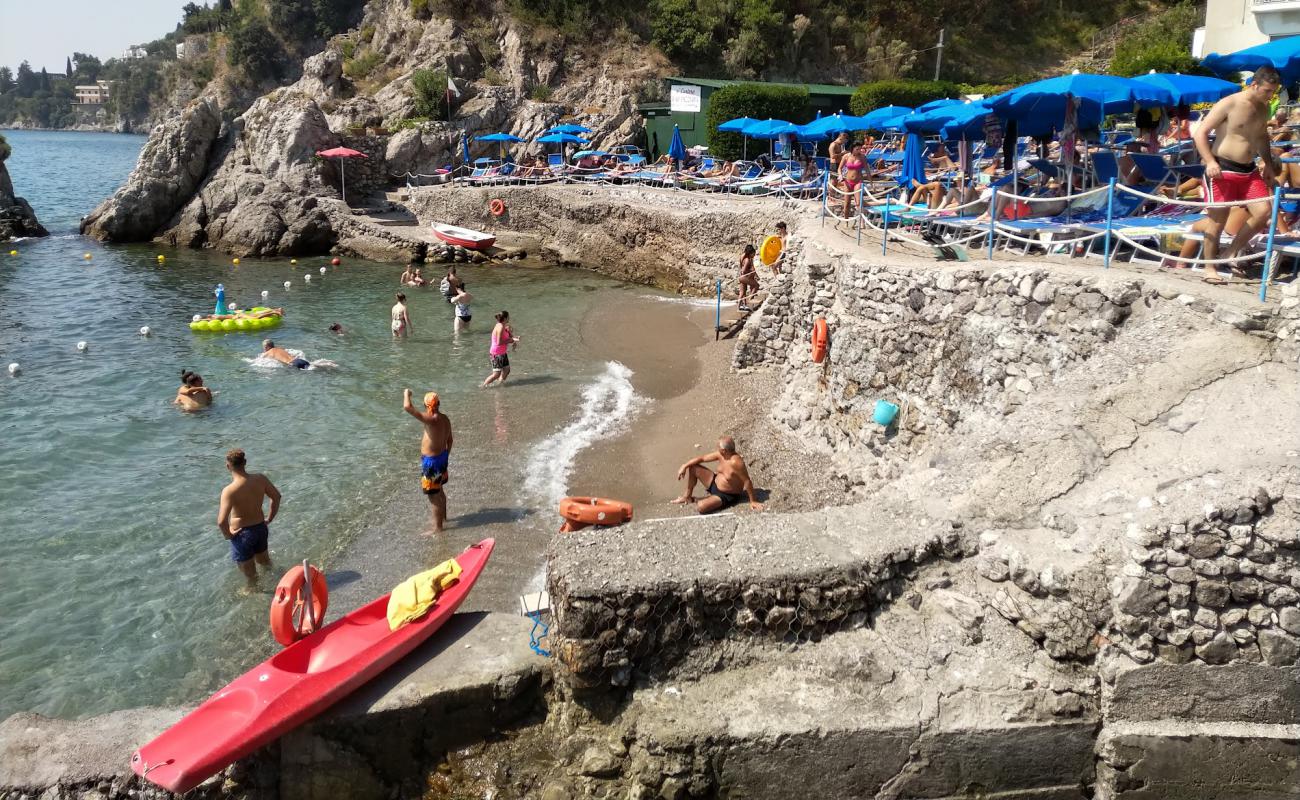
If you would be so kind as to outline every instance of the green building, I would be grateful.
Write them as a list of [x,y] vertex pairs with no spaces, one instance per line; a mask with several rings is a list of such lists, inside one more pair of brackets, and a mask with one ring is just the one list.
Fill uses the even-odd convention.
[[[707,122],[708,100],[713,91],[732,84],[756,82],[679,77],[671,77],[667,79],[671,101],[641,104],[638,109],[645,122],[645,148],[650,155],[656,158],[668,149],[674,125],[678,125],[686,148],[707,144]],[[850,99],[856,88],[826,84],[800,84],[774,83],[769,85],[804,88],[808,91],[814,116],[819,112],[823,116],[837,112],[848,113]],[[697,102],[699,110],[679,110],[694,108]]]

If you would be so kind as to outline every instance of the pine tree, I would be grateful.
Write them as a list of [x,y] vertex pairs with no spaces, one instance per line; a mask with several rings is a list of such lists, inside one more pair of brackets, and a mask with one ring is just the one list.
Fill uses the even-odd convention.
[[66,68],[65,75],[68,79],[72,79],[74,73],[72,60],[68,56],[66,63]]

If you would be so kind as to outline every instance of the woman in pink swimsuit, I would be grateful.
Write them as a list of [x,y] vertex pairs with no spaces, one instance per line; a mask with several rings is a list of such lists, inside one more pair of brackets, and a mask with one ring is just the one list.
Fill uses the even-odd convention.
[[509,314],[505,311],[500,311],[495,316],[497,323],[494,327],[491,335],[490,356],[492,372],[482,384],[484,388],[496,381],[504,383],[510,372],[510,365],[507,351],[509,347],[516,345],[520,341],[519,337],[515,336],[509,324]]
[[841,178],[845,191],[841,213],[841,217],[848,217],[850,205],[862,182],[863,170],[866,164],[862,145],[856,145],[848,155],[844,156],[840,163]]

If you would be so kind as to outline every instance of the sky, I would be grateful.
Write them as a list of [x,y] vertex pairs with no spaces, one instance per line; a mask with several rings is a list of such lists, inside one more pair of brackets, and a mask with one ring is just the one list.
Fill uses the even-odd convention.
[[74,52],[83,52],[106,60],[111,57],[121,57],[129,46],[154,40],[173,30],[182,17],[180,9],[188,0],[117,0],[111,3],[100,0],[0,0],[0,64],[15,69],[22,60],[27,60],[38,73],[42,67],[53,73],[64,73],[67,58]]

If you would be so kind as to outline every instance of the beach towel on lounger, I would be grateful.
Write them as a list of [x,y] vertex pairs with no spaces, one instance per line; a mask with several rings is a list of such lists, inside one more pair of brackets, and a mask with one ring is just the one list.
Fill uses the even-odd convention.
[[390,630],[394,631],[406,624],[422,618],[433,605],[440,593],[454,584],[461,574],[461,569],[457,561],[450,559],[429,570],[410,577],[394,588],[389,598],[387,613]]

